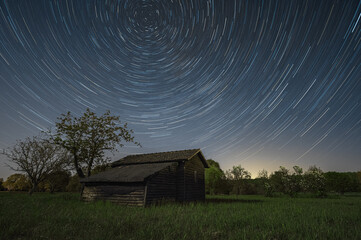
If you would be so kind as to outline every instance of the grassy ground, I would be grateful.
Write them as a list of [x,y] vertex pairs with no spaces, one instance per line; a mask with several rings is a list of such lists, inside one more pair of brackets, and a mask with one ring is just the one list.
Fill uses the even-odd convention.
[[24,193],[11,193],[1,192],[0,197],[0,239],[173,239],[308,239],[361,239],[361,196],[354,196],[335,197],[323,199],[307,198],[267,198],[260,196],[246,196],[208,197],[207,202],[200,204],[171,204],[142,208],[118,206],[107,202],[84,203],[80,201],[78,194],[64,193],[51,194],[47,193],[36,193],[31,197]]

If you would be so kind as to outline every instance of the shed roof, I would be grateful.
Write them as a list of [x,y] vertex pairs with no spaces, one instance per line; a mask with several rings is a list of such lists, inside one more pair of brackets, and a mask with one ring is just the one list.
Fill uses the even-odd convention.
[[110,182],[143,182],[146,178],[167,167],[175,163],[173,162],[167,162],[163,163],[154,163],[138,165],[121,165],[89,177],[79,180],[83,183],[96,182],[98,183],[103,182],[107,183]]
[[175,151],[153,153],[145,154],[129,155],[119,160],[112,163],[111,166],[114,167],[124,165],[142,164],[151,163],[176,162],[186,160],[190,160],[194,155],[198,154],[205,167],[208,168],[208,166],[206,162],[206,160],[200,150],[201,149],[191,149],[187,150]]

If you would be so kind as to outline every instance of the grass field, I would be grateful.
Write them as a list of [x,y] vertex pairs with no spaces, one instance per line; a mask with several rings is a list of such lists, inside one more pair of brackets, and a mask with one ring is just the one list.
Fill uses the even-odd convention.
[[47,193],[35,193],[32,197],[24,193],[14,193],[0,192],[0,239],[333,239],[361,239],[361,196],[349,196],[320,199],[312,198],[267,198],[260,196],[227,196],[207,197],[207,203],[191,204],[168,204],[146,208],[118,206],[107,202],[84,203],[80,201],[78,194],[64,193],[51,194]]

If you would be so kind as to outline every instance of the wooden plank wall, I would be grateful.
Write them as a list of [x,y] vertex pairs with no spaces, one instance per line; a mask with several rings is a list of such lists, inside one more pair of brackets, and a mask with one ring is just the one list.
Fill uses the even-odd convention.
[[145,186],[137,184],[133,185],[116,185],[94,184],[84,186],[82,197],[84,201],[107,200],[115,203],[123,205],[138,206],[144,206],[144,200]]
[[176,200],[179,201],[183,201],[184,199],[185,193],[185,189],[184,172],[184,162],[179,162],[179,165],[177,166],[176,173]]
[[184,201],[204,201],[205,199],[205,189],[204,170],[205,172],[204,166],[198,155],[198,154],[188,161],[185,162],[184,179],[185,177],[185,197]]
[[176,201],[176,172],[178,163],[175,163],[170,166],[163,169],[153,176],[148,179],[147,184],[146,201],[146,205],[158,203],[162,201]]

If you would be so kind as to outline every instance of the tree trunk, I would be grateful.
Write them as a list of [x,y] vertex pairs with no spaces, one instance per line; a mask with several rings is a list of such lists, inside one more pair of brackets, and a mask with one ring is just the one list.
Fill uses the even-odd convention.
[[32,195],[35,191],[37,187],[37,183],[32,183],[32,186],[30,190],[29,191],[29,195]]
[[85,187],[85,185],[83,182],[81,185],[80,195],[80,199],[82,199],[82,195]]
[[85,176],[82,170],[79,166],[78,161],[78,157],[75,153],[73,154],[74,158],[74,166],[77,173],[80,178],[85,178]]
[[87,171],[87,177],[91,176],[91,168],[92,167],[88,166]]
[[55,189],[55,186],[51,184],[50,185],[50,193],[53,194]]
[[91,169],[93,164],[94,158],[92,157],[88,164],[87,173],[87,177],[91,176]]

